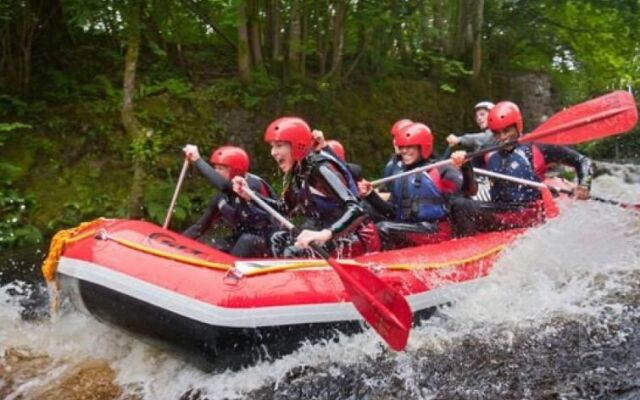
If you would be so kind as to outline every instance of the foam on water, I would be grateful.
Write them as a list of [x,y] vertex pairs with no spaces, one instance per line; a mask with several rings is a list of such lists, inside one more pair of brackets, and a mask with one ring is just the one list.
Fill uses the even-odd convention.
[[[506,327],[503,334],[491,339],[509,345],[517,329],[541,326],[545,334],[554,329],[549,321],[560,316],[596,316],[606,307],[608,312],[622,313],[624,308],[604,299],[624,287],[630,274],[640,269],[640,214],[595,202],[574,202],[564,206],[560,217],[541,227],[529,231],[501,256],[493,273],[478,285],[461,294],[454,303],[429,321],[412,331],[407,353],[389,353],[371,331],[349,337],[341,337],[339,341],[305,345],[295,353],[272,362],[264,362],[239,371],[207,374],[152,346],[147,345],[128,334],[100,323],[75,311],[67,312],[56,322],[23,320],[21,300],[29,295],[30,285],[15,281],[0,289],[0,372],[10,371],[9,375],[0,374],[0,397],[9,399],[30,398],[59,386],[61,382],[77,382],[69,377],[78,375],[78,370],[90,368],[112,385],[103,398],[177,399],[192,394],[209,399],[240,398],[265,386],[278,387],[287,383],[292,371],[316,367],[329,376],[344,374],[341,368],[325,368],[325,366],[347,366],[383,360],[393,363],[393,372],[365,384],[375,387],[384,386],[388,380],[397,379],[415,398],[429,398],[430,392],[415,382],[421,376],[415,361],[424,349],[444,349],[466,334],[481,336],[485,332],[495,332],[494,327]],[[640,202],[640,184],[625,183],[622,175],[598,177],[595,184],[594,194],[632,202]],[[101,364],[85,363],[97,359]]]

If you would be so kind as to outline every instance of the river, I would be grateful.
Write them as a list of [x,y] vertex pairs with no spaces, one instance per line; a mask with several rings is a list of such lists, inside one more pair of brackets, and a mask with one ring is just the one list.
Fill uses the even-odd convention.
[[[0,263],[0,398],[5,399],[364,399],[640,399],[640,213],[595,202],[573,202],[564,206],[560,217],[529,232],[503,254],[489,279],[466,292],[421,326],[413,329],[406,352],[394,353],[382,346],[375,334],[369,331],[333,342],[306,345],[294,354],[232,372],[207,374],[157,347],[143,342],[125,332],[104,325],[76,311],[65,312],[55,323],[48,320],[46,291],[38,272],[42,252],[5,253]],[[595,179],[593,194],[632,203],[640,202],[640,167],[610,165],[610,173]]]

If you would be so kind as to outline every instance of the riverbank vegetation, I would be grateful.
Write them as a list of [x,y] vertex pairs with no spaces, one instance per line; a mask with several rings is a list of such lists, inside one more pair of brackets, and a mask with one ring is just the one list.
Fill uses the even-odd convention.
[[[367,176],[377,176],[389,153],[388,127],[397,119],[406,117],[425,122],[436,132],[437,147],[442,150],[445,134],[473,130],[471,107],[477,100],[510,98],[532,111],[534,100],[552,111],[614,89],[640,88],[640,3],[636,0],[491,1],[475,0],[287,0],[6,0],[0,7],[0,248],[24,246],[56,231],[101,216],[142,218],[162,222],[182,162],[181,147],[188,142],[199,145],[204,155],[213,147],[229,143],[241,145],[252,155],[252,168],[277,184],[279,178],[261,138],[268,121],[285,114],[302,115],[316,128],[345,143],[348,157],[364,166]],[[211,190],[195,173],[187,181],[177,205],[173,226],[184,227],[208,200]],[[640,150],[636,132],[614,139],[588,144],[582,149],[597,158],[635,158]],[[532,130],[544,113],[529,111],[527,127]]]

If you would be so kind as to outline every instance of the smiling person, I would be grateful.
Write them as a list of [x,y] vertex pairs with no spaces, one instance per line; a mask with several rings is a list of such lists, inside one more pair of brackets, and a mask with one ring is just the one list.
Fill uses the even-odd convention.
[[[455,230],[458,236],[470,235],[480,231],[490,231],[532,226],[545,220],[545,212],[540,189],[504,180],[491,178],[491,201],[487,202],[461,198],[455,200],[450,208]],[[498,151],[489,154],[485,157],[486,169],[498,173],[532,181],[543,181],[547,163],[560,163],[574,167],[578,178],[578,185],[574,192],[577,198],[582,199],[588,198],[592,173],[591,160],[569,147],[526,143],[504,146]],[[502,144],[516,140],[523,132],[523,124],[521,112],[516,103],[505,101],[497,104],[490,112],[488,118],[488,125],[492,132],[497,143]],[[461,151],[452,155],[453,164],[461,166],[467,153]]]
[[220,192],[214,196],[209,204],[196,223],[183,232],[183,235],[194,239],[200,237],[211,225],[220,221],[230,228],[231,236],[213,242],[214,247],[238,257],[265,257],[270,255],[270,245],[266,239],[276,228],[269,214],[254,204],[236,195],[231,184],[231,179],[242,176],[247,182],[251,189],[268,197],[274,198],[274,193],[271,187],[261,178],[248,172],[250,162],[249,157],[243,149],[233,146],[224,146],[213,150],[210,159],[211,166],[200,157],[198,147],[193,145],[186,145],[183,150],[186,156],[196,167],[212,186]]
[[[261,196],[268,204],[283,214],[291,214],[299,209],[305,217],[302,232],[294,238],[289,231],[276,232],[271,239],[272,250],[275,257],[309,257],[313,255],[309,247],[310,242],[320,245],[324,244],[327,250],[345,257],[353,257],[368,251],[377,251],[379,247],[379,240],[373,224],[367,221],[367,216],[357,196],[357,188],[351,173],[341,161],[323,151],[314,151],[314,140],[309,126],[303,119],[296,117],[282,117],[272,122],[266,129],[264,139],[271,147],[271,155],[285,176],[286,182],[283,193],[282,199],[278,201]],[[233,179],[234,190],[238,195],[248,198],[244,190],[248,182],[240,176]]]
[[[402,164],[400,151],[395,138],[398,133],[403,129],[413,124],[413,121],[405,118],[396,121],[391,127],[389,132],[392,138],[392,143],[394,151],[389,158],[383,169],[382,174],[383,178],[390,176],[402,171]],[[382,197],[388,200],[388,193],[390,190],[390,183],[385,183],[379,187],[379,192],[383,192],[386,194]]]
[[[406,247],[406,246],[440,242],[451,237],[451,229],[447,219],[446,203],[449,196],[461,192],[463,180],[461,172],[449,165],[438,169],[433,169],[428,172],[420,172],[394,180],[389,184],[391,195],[387,203],[372,189],[370,182],[364,180],[358,183],[360,195],[378,212],[389,219],[376,224],[386,249]],[[395,143],[398,147],[402,166],[400,172],[409,171],[432,162],[433,136],[429,127],[421,123],[413,123],[402,128],[395,136]]]

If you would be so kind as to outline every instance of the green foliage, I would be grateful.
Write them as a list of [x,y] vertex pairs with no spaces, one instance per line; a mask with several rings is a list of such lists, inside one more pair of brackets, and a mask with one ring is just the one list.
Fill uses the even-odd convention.
[[36,227],[26,222],[28,211],[33,205],[32,201],[24,198],[14,189],[0,189],[0,249],[4,249],[41,243],[42,239],[42,234]]
[[257,109],[265,98],[279,90],[281,83],[277,78],[270,77],[264,74],[256,73],[252,76],[253,80],[251,85],[245,85],[237,79],[231,79],[219,80],[207,88],[206,97],[215,103],[222,106],[231,107],[239,105],[244,108],[249,109]]
[[[4,160],[0,160],[0,249],[5,249],[13,247],[40,243],[42,239],[42,235],[38,229],[27,222],[28,209],[33,206],[33,201],[27,198],[22,197],[18,191],[13,188],[14,179],[20,174],[21,170],[20,168]],[[31,129],[30,125],[18,122],[12,123],[0,123],[0,146],[3,146],[6,139],[6,133],[22,129]]]
[[3,94],[0,94],[0,115],[15,115],[22,118],[28,109],[28,104],[21,100],[11,96]]
[[171,78],[158,82],[154,82],[147,84],[140,84],[138,87],[138,96],[143,97],[156,95],[166,93],[177,98],[182,98],[193,90],[189,83],[179,78]]
[[145,131],[131,142],[130,151],[132,159],[151,166],[155,165],[157,161],[157,157],[162,153],[166,145],[165,140],[165,136],[159,132],[155,132],[151,129],[143,128]]
[[[27,129],[31,128],[31,125],[26,124],[18,122],[13,122],[15,123],[0,123],[0,132],[8,132],[20,129]],[[0,145],[2,145],[2,142],[0,142]]]
[[[183,188],[177,199],[171,220],[171,226],[175,228],[183,228],[194,221],[194,216],[199,214],[207,204],[203,201],[208,197],[202,191],[211,192],[211,189],[205,185],[200,191],[186,188]],[[143,203],[146,213],[150,220],[160,225],[164,222],[173,193],[175,189],[175,182],[171,181],[162,181],[154,180],[152,184],[147,186]]]

